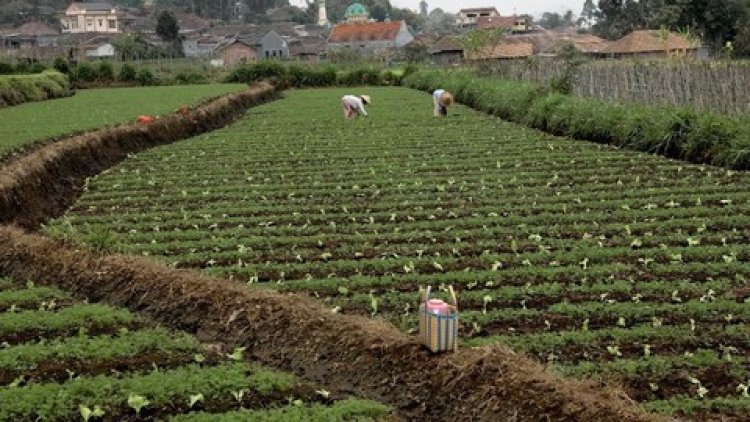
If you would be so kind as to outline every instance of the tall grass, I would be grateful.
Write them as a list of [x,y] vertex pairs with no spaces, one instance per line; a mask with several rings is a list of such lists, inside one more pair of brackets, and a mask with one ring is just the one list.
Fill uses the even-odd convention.
[[11,106],[33,101],[38,101],[42,100],[67,96],[71,94],[68,78],[61,73],[54,71],[46,71],[40,74],[0,76],[0,107]]

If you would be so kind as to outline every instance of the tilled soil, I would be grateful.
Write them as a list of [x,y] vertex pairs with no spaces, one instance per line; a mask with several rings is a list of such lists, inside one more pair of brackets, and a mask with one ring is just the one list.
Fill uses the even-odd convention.
[[[19,279],[31,279],[46,285],[58,285],[80,296],[139,311],[164,324],[196,334],[204,341],[219,342],[229,347],[247,346],[246,358],[290,371],[340,394],[352,393],[393,405],[408,419],[493,421],[534,420],[648,421],[665,419],[644,412],[620,390],[598,384],[560,378],[533,361],[502,346],[460,350],[455,354],[432,355],[419,345],[415,337],[405,335],[387,323],[360,317],[334,314],[309,298],[283,295],[263,289],[251,289],[226,280],[208,277],[191,271],[180,271],[143,258],[96,254],[6,225],[0,228],[0,271]],[[32,151],[0,165],[0,222],[33,229],[68,208],[83,188],[86,179],[124,159],[127,154],[194,135],[225,125],[252,105],[276,96],[275,88],[262,84],[242,93],[229,95],[191,112],[189,116],[169,116],[149,126],[128,125],[69,138]]]

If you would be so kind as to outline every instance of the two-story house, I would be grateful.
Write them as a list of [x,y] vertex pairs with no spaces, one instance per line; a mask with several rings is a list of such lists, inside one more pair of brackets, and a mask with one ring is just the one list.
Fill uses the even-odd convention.
[[62,33],[120,33],[120,26],[118,20],[118,10],[113,6],[107,3],[86,3],[72,2],[61,17]]
[[490,17],[498,17],[500,14],[495,7],[485,7],[483,8],[470,8],[460,9],[457,16],[456,24],[461,27],[473,27],[476,25],[479,18]]

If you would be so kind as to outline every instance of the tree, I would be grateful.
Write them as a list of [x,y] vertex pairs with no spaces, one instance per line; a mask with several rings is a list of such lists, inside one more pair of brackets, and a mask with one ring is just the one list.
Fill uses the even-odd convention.
[[583,24],[582,26],[590,27],[594,24],[596,16],[598,9],[593,0],[586,0],[583,7],[579,20],[579,24]]
[[459,38],[459,42],[463,48],[466,57],[480,58],[484,58],[491,53],[500,41],[505,33],[505,30],[501,28],[493,28],[495,29],[477,30],[473,30],[468,32]]
[[424,28],[424,32],[437,33],[449,30],[455,21],[455,17],[446,13],[440,8],[434,8],[428,15],[425,20]]
[[176,41],[179,37],[179,26],[174,15],[168,11],[163,11],[159,13],[157,20],[156,33],[163,40],[169,42]]
[[538,24],[547,29],[554,29],[562,27],[565,25],[564,18],[558,13],[544,12]]

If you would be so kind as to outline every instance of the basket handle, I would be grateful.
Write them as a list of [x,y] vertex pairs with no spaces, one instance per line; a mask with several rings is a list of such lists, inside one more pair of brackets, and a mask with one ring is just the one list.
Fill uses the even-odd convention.
[[425,290],[423,298],[423,302],[425,303],[428,302],[429,298],[430,298],[431,286],[428,285]]
[[453,304],[454,308],[455,306],[456,311],[458,311],[457,298],[454,290],[451,284],[448,287],[449,291]]

